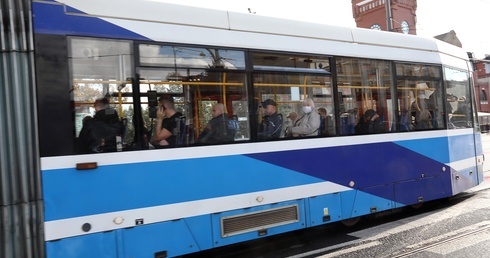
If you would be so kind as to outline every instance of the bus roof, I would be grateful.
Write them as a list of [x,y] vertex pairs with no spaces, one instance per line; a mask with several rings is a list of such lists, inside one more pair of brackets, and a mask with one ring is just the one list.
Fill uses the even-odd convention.
[[[321,54],[328,53],[333,55],[378,58],[404,61],[438,63],[447,63],[466,68],[467,55],[463,49],[432,38],[359,28],[353,28],[291,20],[241,13],[164,3],[153,0],[117,0],[117,11],[114,11],[114,1],[108,0],[85,1],[71,0],[58,0],[57,2],[65,5],[66,14],[91,16],[97,17],[142,35],[154,41],[227,46],[232,47],[267,49],[282,51],[310,52]],[[284,42],[284,37],[291,39]],[[415,54],[421,51],[425,54]],[[293,46],[297,44],[302,46]]]

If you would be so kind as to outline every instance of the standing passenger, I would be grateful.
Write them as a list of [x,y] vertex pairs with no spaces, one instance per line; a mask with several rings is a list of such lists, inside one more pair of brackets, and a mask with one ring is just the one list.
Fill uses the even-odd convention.
[[123,126],[119,119],[117,111],[110,107],[109,102],[106,98],[102,98],[95,101],[94,103],[95,115],[91,118],[84,119],[83,126],[77,141],[78,153],[94,153],[116,151],[116,136],[122,136]]
[[315,110],[315,105],[311,97],[304,100],[302,109],[304,114],[295,123],[293,127],[289,127],[286,132],[288,136],[296,137],[300,137],[317,136],[320,125],[320,116]]

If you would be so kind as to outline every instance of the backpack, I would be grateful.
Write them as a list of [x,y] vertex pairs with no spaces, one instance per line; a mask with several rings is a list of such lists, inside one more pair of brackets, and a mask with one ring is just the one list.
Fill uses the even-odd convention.
[[238,120],[232,119],[230,119],[226,121],[226,141],[234,141],[235,139],[236,132],[239,130],[239,125]]

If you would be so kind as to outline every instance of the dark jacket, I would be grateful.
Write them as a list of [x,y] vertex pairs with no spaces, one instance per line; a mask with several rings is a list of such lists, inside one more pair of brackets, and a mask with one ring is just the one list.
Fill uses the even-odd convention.
[[[377,113],[373,110],[369,110],[359,119],[359,123],[356,125],[355,129],[355,133],[358,134],[362,134],[379,133],[387,131],[384,127],[383,120],[381,116],[376,119],[373,121],[371,121],[371,117]],[[370,118],[366,122],[366,117]]]
[[281,134],[283,122],[282,118],[276,113],[273,114],[269,116],[264,116],[260,125],[258,132],[258,138],[261,140],[279,138]]
[[201,133],[198,138],[198,143],[218,143],[225,142],[234,141],[236,131],[231,127],[229,123],[229,119],[224,115],[219,115],[219,116],[212,118]]
[[332,119],[329,115],[325,118],[324,119],[321,115],[320,117],[320,120],[319,135],[323,136],[327,136],[334,135],[334,127]]
[[94,153],[116,151],[116,136],[122,136],[123,130],[123,126],[116,111],[110,107],[97,112],[92,119],[87,120],[84,124],[82,129],[80,132],[77,143],[77,151],[80,153]]

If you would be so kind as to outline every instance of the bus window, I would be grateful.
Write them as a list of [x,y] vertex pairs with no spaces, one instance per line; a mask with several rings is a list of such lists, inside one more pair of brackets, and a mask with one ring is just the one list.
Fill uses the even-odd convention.
[[[109,103],[109,108],[116,111],[122,121],[124,121],[124,112],[129,106],[124,99],[123,95],[131,91],[131,87],[126,87],[126,78],[132,76],[131,68],[132,66],[132,45],[130,41],[79,38],[73,37],[68,39],[69,51],[69,64],[70,78],[72,85],[72,99],[74,104],[75,124],[75,133],[74,138],[77,138],[76,142],[78,147],[84,144],[78,138],[83,126],[85,119],[96,116],[96,110],[93,103],[97,100],[105,98]],[[93,152],[86,150],[78,150],[78,152]]]
[[[318,108],[322,108],[326,111],[325,116],[329,117],[329,126],[328,135],[335,135],[335,113],[332,94],[333,93],[330,72],[329,59],[325,57],[306,56],[294,55],[284,55],[265,53],[254,53],[254,87],[255,97],[257,101],[256,123],[258,126],[258,140],[267,140],[281,138],[285,137],[285,130],[289,127],[294,126],[295,122],[301,119],[304,114],[302,110],[303,102],[306,98],[312,99],[315,105],[315,109],[312,112],[318,113]],[[308,136],[317,135],[322,135],[320,128],[316,128],[314,132],[311,132]],[[272,102],[274,106],[272,112],[267,104]],[[277,121],[282,121],[282,125],[277,125]],[[327,135],[327,129],[322,131]],[[279,119],[273,118],[278,115]],[[273,115],[274,111],[277,115]]]
[[[140,64],[146,66],[139,69],[141,76],[140,88],[143,97],[147,91],[156,91],[158,96],[171,96],[175,103],[175,110],[183,114],[185,131],[181,133],[180,146],[225,143],[250,139],[248,113],[248,103],[246,85],[246,77],[244,71],[244,52],[231,50],[177,46],[168,46],[146,45],[141,44],[139,48],[140,54]],[[153,133],[158,125],[154,119],[149,120]],[[142,110],[146,115],[147,104],[142,100]]]
[[397,78],[398,118],[398,125],[399,131],[426,130],[433,129],[444,128],[444,116],[441,77],[441,67],[417,64],[396,64]]
[[[392,80],[391,66],[390,62],[385,61],[361,59],[349,58],[338,58],[336,62],[338,78],[338,87],[340,104],[341,134],[344,135],[389,132],[393,126],[394,116],[393,118],[392,98],[390,89]],[[377,126],[369,126],[371,122]]]
[[448,115],[448,121],[449,129],[473,127],[473,113],[470,99],[471,100],[469,80],[469,76],[467,72],[445,67],[444,72],[445,81],[447,86],[446,110]]

